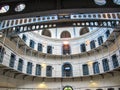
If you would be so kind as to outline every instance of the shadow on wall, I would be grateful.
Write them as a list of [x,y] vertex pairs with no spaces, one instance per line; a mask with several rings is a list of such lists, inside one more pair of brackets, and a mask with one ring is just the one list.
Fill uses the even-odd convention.
[[8,87],[15,88],[17,86],[13,84],[14,83],[0,81],[0,87]]

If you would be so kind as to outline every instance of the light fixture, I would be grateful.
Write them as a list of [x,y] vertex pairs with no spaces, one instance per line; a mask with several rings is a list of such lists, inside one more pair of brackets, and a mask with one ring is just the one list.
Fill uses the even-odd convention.
[[45,82],[43,82],[39,84],[38,87],[39,88],[47,88],[47,84],[46,86]]
[[89,61],[87,62],[88,66],[92,66],[93,62],[94,61]]
[[41,64],[42,68],[45,68],[46,67],[46,63],[44,62]]
[[85,44],[88,45],[90,44],[90,40],[86,40]]
[[18,12],[20,12],[24,10],[26,6],[25,4],[21,3],[22,4],[18,4],[15,8],[15,11]]
[[64,46],[65,45],[68,45],[70,43],[67,41],[63,41]]
[[5,6],[1,6],[0,9],[0,13],[5,13],[9,11],[10,6],[8,5],[3,5]]

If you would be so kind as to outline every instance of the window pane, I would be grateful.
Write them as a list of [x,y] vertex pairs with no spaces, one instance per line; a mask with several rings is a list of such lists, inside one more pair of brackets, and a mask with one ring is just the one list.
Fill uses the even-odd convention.
[[109,71],[109,67],[108,60],[107,59],[103,59],[102,61],[104,72],[107,71]]
[[88,65],[86,64],[84,64],[83,67],[83,75],[89,75]]
[[22,38],[26,43],[27,38],[25,34],[23,34]]
[[84,43],[80,45],[81,52],[85,52],[86,51],[86,47]]
[[98,43],[100,46],[103,42],[103,39],[101,35],[99,38],[98,36]]
[[47,76],[51,77],[52,75],[52,66],[47,66],[46,71],[46,76]]
[[41,65],[37,64],[36,65],[36,75],[41,75]]
[[62,76],[64,76],[68,77],[73,75],[72,72],[72,65],[68,63],[65,63],[62,67]]
[[40,43],[38,43],[38,51],[41,51],[42,53],[42,44]]
[[91,50],[92,49],[96,47],[95,45],[95,41],[93,39],[90,43]]
[[3,61],[4,53],[5,52],[3,47],[1,45],[0,47],[0,63],[4,62]]
[[47,53],[52,54],[52,46],[47,46]]
[[30,62],[28,62],[27,67],[27,72],[28,74],[32,74],[32,63]]
[[99,63],[98,62],[94,62],[93,65],[94,74],[98,74],[100,72],[99,69]]
[[116,54],[112,56],[113,67],[115,68],[119,66],[118,60]]
[[14,66],[14,65],[16,58],[16,54],[15,56],[12,52],[11,54],[9,66],[13,68]]
[[109,37],[110,33],[109,29],[108,31],[107,29],[106,34],[105,32],[107,39]]
[[19,59],[18,66],[18,70],[21,71],[22,71],[23,67],[23,60],[21,59]]
[[34,46],[35,42],[32,40],[30,40],[30,47],[33,48],[34,48]]

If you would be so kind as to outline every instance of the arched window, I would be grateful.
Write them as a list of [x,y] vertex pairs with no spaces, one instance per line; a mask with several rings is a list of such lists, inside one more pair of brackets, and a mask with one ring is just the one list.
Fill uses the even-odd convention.
[[92,40],[90,43],[90,48],[92,49],[96,47],[95,44],[95,40]]
[[99,36],[98,39],[98,43],[100,46],[103,42],[103,40],[102,36]]
[[48,30],[43,30],[42,33],[42,35],[49,37],[51,37],[51,32]]
[[41,65],[37,64],[36,65],[36,75],[41,75]]
[[12,53],[11,54],[9,66],[13,68],[14,66],[14,64],[16,59],[16,55]]
[[110,31],[108,29],[105,33],[107,38],[109,37],[110,33]]
[[28,74],[32,74],[32,64],[33,63],[29,62],[27,64],[27,72]]
[[38,51],[41,51],[42,53],[43,48],[41,47],[43,47],[41,43],[38,43]]
[[66,86],[62,89],[65,90],[72,90],[74,89],[70,86]]
[[62,76],[64,77],[68,77],[73,75],[72,72],[72,65],[69,63],[65,63],[64,65],[63,63],[62,70]]
[[99,68],[99,63],[98,62],[94,62],[93,65],[94,74],[96,74],[100,73]]
[[5,50],[1,45],[0,48],[0,63],[4,62],[3,61],[4,54]]
[[63,44],[63,55],[64,55],[70,54],[71,48],[70,50],[70,45],[68,44]]
[[23,61],[20,57],[19,59],[18,64],[18,70],[21,71],[22,71],[23,67]]
[[32,48],[34,48],[34,46],[35,42],[32,40],[30,40],[30,45],[28,45]]
[[61,38],[70,38],[71,37],[70,32],[66,31],[63,31],[61,34]]
[[104,72],[109,71],[109,67],[108,60],[106,58],[102,60],[103,68]]
[[112,57],[113,67],[115,68],[119,66],[118,60],[116,54],[112,55]]
[[80,45],[80,48],[81,52],[85,52],[86,50],[86,45],[84,43]]
[[47,46],[47,53],[52,54],[52,46]]
[[26,43],[27,38],[25,34],[23,34],[22,37],[22,38]]
[[46,76],[51,77],[52,75],[52,66],[47,66],[46,71]]
[[100,5],[105,5],[106,4],[106,0],[94,0],[95,4]]
[[83,70],[83,75],[89,75],[88,65],[86,64],[85,64],[82,66]]
[[86,27],[82,28],[80,31],[80,35],[83,35],[89,32],[89,29]]

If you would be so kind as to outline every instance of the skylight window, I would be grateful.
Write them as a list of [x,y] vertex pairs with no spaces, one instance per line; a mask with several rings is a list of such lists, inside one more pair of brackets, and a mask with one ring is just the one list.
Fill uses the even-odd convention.
[[5,13],[9,11],[10,6],[8,5],[3,5],[5,6],[0,7],[0,13]]
[[118,5],[120,5],[120,0],[113,0],[114,3]]
[[17,12],[20,12],[24,10],[26,5],[24,4],[18,4],[15,8],[16,13]]
[[105,5],[106,4],[106,0],[94,0],[94,2],[98,5]]

